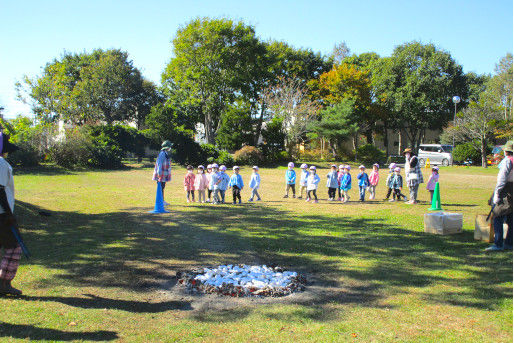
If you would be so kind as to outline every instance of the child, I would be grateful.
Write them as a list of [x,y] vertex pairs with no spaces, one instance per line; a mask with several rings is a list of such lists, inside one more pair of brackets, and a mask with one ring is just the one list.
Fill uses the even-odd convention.
[[393,193],[392,180],[394,176],[394,170],[396,167],[396,163],[391,163],[389,166],[389,172],[388,176],[386,180],[386,187],[388,187],[388,191],[386,196],[384,200],[389,200],[390,195]]
[[190,200],[190,196],[193,202],[195,201],[194,192],[195,186],[194,188],[195,182],[195,176],[193,172],[193,166],[189,165],[188,165],[186,169],[187,169],[187,173],[185,177],[184,178],[184,188],[186,192],[187,203],[191,202]]
[[307,177],[309,176],[308,165],[304,163],[303,163],[300,168],[302,169],[301,173],[300,186],[300,195],[298,198],[298,199],[302,199],[304,190],[306,194],[307,197]]
[[204,203],[206,199],[205,198],[205,191],[208,185],[208,181],[207,176],[205,173],[204,167],[205,166],[202,165],[198,166],[197,176],[196,174],[195,179],[194,187],[197,192],[198,190],[198,202]]
[[342,192],[342,197],[341,201],[345,203],[349,201],[350,199],[348,192],[351,188],[351,178],[350,169],[351,169],[349,165],[345,165],[343,169],[343,176],[341,179],[340,189]]
[[344,175],[345,167],[344,165],[339,165],[338,178],[337,176],[338,184],[338,201],[341,201],[342,199],[341,181]]
[[370,195],[369,199],[374,201],[375,197],[376,187],[378,185],[379,179],[379,165],[380,164],[376,163],[373,166],[373,171],[370,173],[369,178],[369,189]]
[[335,165],[331,165],[331,169],[330,171],[327,175],[327,182],[329,201],[334,201],[335,199],[336,190],[338,187],[338,183],[337,179],[338,175],[336,170],[337,166]]
[[365,167],[362,165],[359,166],[360,173],[357,175],[359,190],[360,201],[363,202],[365,201],[365,195],[366,189],[369,185],[369,178],[367,174],[366,172],[365,174]]
[[219,180],[218,164],[215,163],[211,165],[212,169],[211,174],[211,178],[209,184],[209,190],[211,190],[212,196],[212,203],[216,204],[219,203],[219,191],[216,186]]
[[309,169],[310,174],[309,175],[307,179],[307,198],[306,200],[307,202],[311,200],[313,195],[315,200],[312,202],[317,203],[318,203],[317,194],[316,195],[316,190],[320,181],[319,177],[316,173],[316,167],[312,165]]
[[430,192],[430,203],[432,203],[433,196],[436,183],[439,181],[439,172],[438,174],[439,168],[436,166],[435,165],[432,169],[432,173],[428,180],[426,189]]
[[[225,203],[225,195],[230,179],[226,173],[225,174],[226,168],[226,166],[222,165],[221,165],[217,174],[217,180],[214,186],[214,190],[215,194],[214,197],[218,199],[217,200],[216,204],[223,203],[221,204]],[[220,198],[221,195],[221,200]]]
[[212,188],[211,187],[212,169],[212,164],[208,164],[207,167],[207,171],[206,175],[207,181],[207,197],[206,202],[210,203],[211,201]]
[[257,201],[261,200],[260,196],[258,192],[258,189],[260,185],[260,180],[261,182],[260,176],[258,172],[259,169],[258,166],[253,166],[253,171],[249,185],[252,191],[249,201],[252,202],[254,198],[254,196],[257,196]]
[[243,189],[244,185],[242,177],[239,173],[240,168],[238,166],[234,166],[233,168],[234,174],[230,177],[230,181],[229,182],[228,187],[232,187],[233,203],[234,204],[236,204],[236,200],[238,200],[240,205],[241,203],[241,190]]
[[295,190],[296,174],[294,170],[294,163],[289,161],[288,165],[288,169],[285,174],[286,186],[286,193],[283,198],[288,198],[289,190],[290,189],[291,189],[293,194],[293,198],[295,198]]
[[392,186],[394,190],[393,197],[390,201],[391,202],[397,201],[395,199],[396,196],[397,200],[400,200],[402,196],[406,201],[406,196],[401,193],[401,189],[403,188],[403,179],[400,173],[402,168],[398,167],[397,166],[394,170],[394,175],[392,179]]

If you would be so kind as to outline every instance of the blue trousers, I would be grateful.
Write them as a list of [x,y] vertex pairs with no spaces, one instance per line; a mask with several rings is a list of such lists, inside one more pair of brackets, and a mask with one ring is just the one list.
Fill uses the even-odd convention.
[[366,186],[359,186],[359,192],[360,200],[363,201],[364,201],[365,197],[366,190]]
[[[494,231],[495,233],[494,243],[497,247],[502,248],[508,248],[512,249],[513,243],[512,227],[513,215],[512,213],[504,216],[496,217],[493,220]],[[508,224],[508,228],[507,235],[504,241],[504,231],[503,224],[506,222]]]

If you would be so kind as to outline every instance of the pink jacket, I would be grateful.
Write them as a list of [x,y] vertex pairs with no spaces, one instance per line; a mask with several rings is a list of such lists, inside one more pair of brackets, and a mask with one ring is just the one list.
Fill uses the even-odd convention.
[[204,173],[200,174],[196,174],[195,178],[194,187],[195,190],[204,190],[206,189],[208,185],[208,182],[207,175]]
[[191,191],[194,190],[195,180],[195,174],[191,173],[187,173],[185,177],[184,178],[184,186],[187,191]]
[[375,186],[378,184],[379,180],[379,173],[375,171],[372,171],[369,176],[369,179],[370,185]]
[[439,180],[439,174],[433,172],[429,178],[429,179],[427,183],[426,189],[429,190],[433,190],[435,189],[435,185]]
[[337,181],[338,179],[338,183],[339,187],[341,185],[341,181],[344,175],[344,173],[342,172],[338,172],[338,176]]

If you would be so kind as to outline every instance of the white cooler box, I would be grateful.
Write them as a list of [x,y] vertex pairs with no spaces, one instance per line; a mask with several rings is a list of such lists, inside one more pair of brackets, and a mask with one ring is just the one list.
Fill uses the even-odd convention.
[[430,233],[442,235],[447,235],[451,234],[462,233],[463,223],[463,215],[459,213],[439,212],[432,213],[426,213],[424,216],[424,230],[426,233]]

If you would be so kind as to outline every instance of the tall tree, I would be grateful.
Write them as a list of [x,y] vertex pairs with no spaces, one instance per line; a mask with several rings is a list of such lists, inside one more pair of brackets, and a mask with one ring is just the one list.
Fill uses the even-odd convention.
[[449,53],[438,49],[432,44],[422,44],[418,42],[411,42],[396,47],[391,57],[380,59],[374,63],[372,79],[377,92],[377,97],[393,114],[395,119],[392,124],[399,130],[405,131],[413,149],[419,145],[426,129],[442,129],[453,117],[453,109],[452,96],[459,95],[466,100],[468,96],[468,91],[461,66],[455,62]]
[[488,97],[490,102],[491,100],[503,109],[503,120],[512,119],[513,97],[513,55],[509,53],[501,59],[495,68],[495,75],[487,82],[484,96]]
[[334,64],[339,64],[346,58],[350,56],[350,49],[344,41],[334,45],[331,56]]
[[243,23],[225,19],[198,18],[190,22],[186,26],[179,29],[173,41],[173,50],[174,56],[167,66],[162,76],[163,92],[169,96],[175,96],[174,92],[180,92],[183,105],[197,112],[197,117],[202,119],[205,129],[205,135],[208,143],[214,144],[216,135],[222,114],[229,104],[233,103],[238,95],[249,92],[248,83],[256,71],[256,61],[260,56],[262,49],[253,28]]
[[23,83],[17,83],[19,97],[30,103],[35,113],[44,121],[53,121],[58,117],[77,124],[88,122],[104,121],[110,124],[116,121],[129,121],[136,120],[138,109],[140,109],[140,116],[148,112],[150,108],[140,105],[146,102],[154,102],[156,89],[144,88],[144,80],[139,70],[135,68],[127,53],[117,49],[105,50],[98,49],[91,53],[71,54],[66,52],[60,60],[56,59],[46,65],[40,77],[30,78],[25,75]]

